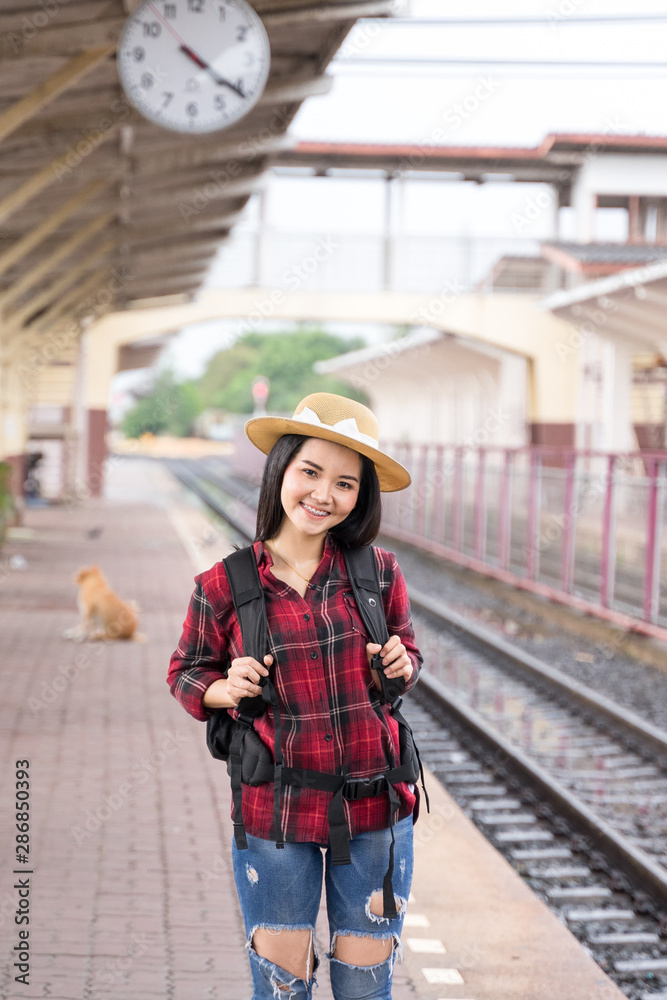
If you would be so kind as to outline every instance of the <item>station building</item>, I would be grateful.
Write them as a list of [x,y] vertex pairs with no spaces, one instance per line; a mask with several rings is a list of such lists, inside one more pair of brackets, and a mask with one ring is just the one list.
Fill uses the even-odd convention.
[[[21,494],[28,454],[42,452],[44,495],[59,498],[102,490],[110,385],[115,373],[152,365],[172,334],[193,323],[249,315],[257,301],[271,300],[273,319],[386,323],[407,331],[397,340],[319,365],[364,388],[390,436],[396,440],[477,444],[548,444],[616,450],[664,446],[666,347],[662,327],[667,251],[667,137],[549,134],[537,148],[361,145],[290,142],[286,131],[301,101],[330,88],[323,69],[354,22],[344,5],[331,5],[315,20],[277,0],[266,13],[275,67],[263,98],[243,122],[216,139],[183,141],[153,126],[122,101],[113,56],[123,17],[91,18],[89,25],[48,26],[26,41],[0,69],[3,92],[12,102],[0,117],[5,152],[0,210],[5,229],[0,245],[2,329],[0,361],[0,458],[13,465],[13,492]],[[428,256],[414,257],[409,236],[397,224],[394,192],[389,197],[377,287],[362,290],[329,280],[326,260],[318,273],[322,285],[276,293],[259,266],[245,285],[201,293],[214,253],[233,236],[246,204],[273,166],[326,177],[328,171],[381,171],[392,193],[421,174],[483,185],[492,181],[544,185],[543,204],[536,207],[551,219],[551,233],[528,254],[500,248],[493,258],[477,255],[484,268],[462,275],[462,253],[434,243]],[[390,2],[355,3],[354,15],[389,13]],[[272,245],[267,234],[257,241],[257,253],[266,261]],[[117,100],[117,113],[97,129],[94,122]],[[316,53],[309,76],[303,76],[303,50]],[[619,233],[613,241],[604,237],[612,217]],[[568,239],[561,238],[563,212],[570,214]],[[456,277],[442,289],[443,269]]]

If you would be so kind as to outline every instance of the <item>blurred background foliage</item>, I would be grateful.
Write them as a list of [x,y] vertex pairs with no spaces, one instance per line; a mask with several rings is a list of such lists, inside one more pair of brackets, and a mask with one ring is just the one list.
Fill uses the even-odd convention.
[[127,437],[138,437],[145,432],[186,436],[192,433],[194,419],[206,409],[215,409],[237,414],[251,414],[253,410],[251,387],[254,378],[261,375],[270,378],[271,390],[268,407],[270,412],[291,413],[300,399],[311,392],[322,391],[338,393],[368,403],[367,398],[363,392],[332,376],[318,375],[312,371],[314,363],[366,346],[364,338],[344,338],[318,328],[266,334],[251,332],[241,337],[229,348],[219,351],[212,357],[200,378],[178,383],[172,370],[164,369],[158,373],[151,387],[141,395],[123,419],[122,430]]

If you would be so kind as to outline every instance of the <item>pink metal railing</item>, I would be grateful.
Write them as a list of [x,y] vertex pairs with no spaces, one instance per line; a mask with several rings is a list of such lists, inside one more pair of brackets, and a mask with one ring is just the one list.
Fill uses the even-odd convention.
[[[666,451],[617,453],[535,446],[513,449],[401,442],[382,446],[412,472],[413,484],[409,490],[383,496],[383,533],[431,552],[463,566],[642,633],[667,641],[667,558],[663,558],[663,536]],[[257,450],[239,442],[236,467],[257,481],[264,459]]]
[[667,559],[662,558],[666,452],[613,453],[534,446],[511,449],[400,443],[384,447],[411,470],[414,485],[404,493],[384,496],[383,533],[435,553],[448,560],[632,629],[667,641]]

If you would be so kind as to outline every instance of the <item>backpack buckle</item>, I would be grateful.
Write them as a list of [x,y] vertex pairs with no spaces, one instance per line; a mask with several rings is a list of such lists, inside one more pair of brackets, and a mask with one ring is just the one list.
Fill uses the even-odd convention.
[[236,721],[248,728],[253,728],[254,720],[252,716],[240,714],[237,717]]
[[383,792],[385,784],[385,778],[383,774],[374,778],[348,778],[343,787],[343,795],[346,799],[354,801],[368,797],[375,797]]

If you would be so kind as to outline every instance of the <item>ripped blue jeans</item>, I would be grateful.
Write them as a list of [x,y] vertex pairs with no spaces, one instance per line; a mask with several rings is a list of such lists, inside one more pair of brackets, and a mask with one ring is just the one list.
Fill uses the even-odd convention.
[[[410,815],[395,825],[395,856],[393,882],[398,914],[393,920],[371,913],[371,895],[381,891],[389,857],[390,829],[360,833],[350,843],[351,865],[331,865],[330,849],[311,842],[285,844],[284,849],[277,849],[274,842],[247,835],[248,850],[239,851],[233,841],[232,852],[235,880],[244,921],[253,985],[253,1000],[311,1000],[316,971],[319,963],[315,941],[315,928],[321,897],[323,864],[330,938],[330,977],[334,1000],[391,1000],[392,980],[395,961],[400,954],[400,935],[412,879],[413,865],[413,821]],[[259,927],[271,930],[310,930],[315,951],[314,966],[302,980],[257,954],[253,946],[254,933]],[[372,966],[350,965],[333,957],[338,936],[370,937],[392,941],[391,955],[383,962]]]

